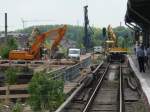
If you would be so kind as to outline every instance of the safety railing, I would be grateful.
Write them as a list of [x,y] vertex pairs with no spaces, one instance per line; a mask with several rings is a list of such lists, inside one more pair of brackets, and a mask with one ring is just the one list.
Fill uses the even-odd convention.
[[81,62],[70,67],[67,67],[59,69],[53,71],[47,72],[47,75],[52,75],[50,76],[57,80],[61,79],[62,80],[66,81],[70,81],[74,79],[75,78],[80,75],[80,68],[84,68],[88,67],[91,63],[91,57],[89,57],[85,59],[81,61]]

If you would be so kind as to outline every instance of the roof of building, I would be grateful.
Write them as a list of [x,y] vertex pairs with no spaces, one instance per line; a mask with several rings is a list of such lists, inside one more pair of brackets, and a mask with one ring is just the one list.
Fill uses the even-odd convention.
[[149,13],[150,9],[150,0],[128,0],[127,7],[127,9],[125,17],[125,21],[128,23],[134,22],[135,23],[142,27],[145,26],[143,27],[148,26],[150,26],[150,11]]

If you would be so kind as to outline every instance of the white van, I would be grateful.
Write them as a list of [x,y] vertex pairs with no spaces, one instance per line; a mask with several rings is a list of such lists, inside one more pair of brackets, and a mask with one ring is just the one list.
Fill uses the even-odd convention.
[[78,60],[79,62],[80,58],[80,49],[74,48],[70,48],[68,52],[68,57],[71,59],[76,60],[74,61]]

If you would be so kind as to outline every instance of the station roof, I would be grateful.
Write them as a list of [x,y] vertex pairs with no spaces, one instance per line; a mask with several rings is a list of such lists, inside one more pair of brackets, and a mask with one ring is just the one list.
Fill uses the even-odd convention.
[[128,23],[134,22],[135,23],[142,27],[145,26],[150,26],[150,0],[128,0],[127,7],[127,9],[125,17],[125,21]]

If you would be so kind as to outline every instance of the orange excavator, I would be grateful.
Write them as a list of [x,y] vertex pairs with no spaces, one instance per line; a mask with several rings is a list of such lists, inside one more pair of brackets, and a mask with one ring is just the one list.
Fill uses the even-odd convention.
[[67,29],[67,27],[65,24],[63,27],[51,30],[50,30],[47,32],[42,33],[36,36],[35,38],[35,42],[32,44],[30,49],[28,50],[14,50],[10,51],[9,55],[9,59],[12,60],[30,60],[39,59],[39,55],[41,47],[45,40],[47,38],[51,35],[58,33],[57,34],[55,38],[54,36],[54,40],[53,42],[50,50],[52,51],[57,48],[58,44],[59,45],[65,34]]

